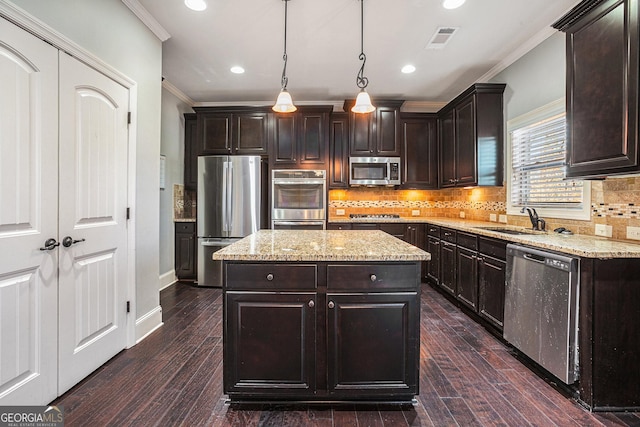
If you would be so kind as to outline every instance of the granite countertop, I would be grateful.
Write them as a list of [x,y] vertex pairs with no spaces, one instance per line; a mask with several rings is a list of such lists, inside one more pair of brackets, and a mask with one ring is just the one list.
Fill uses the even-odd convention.
[[174,218],[174,222],[196,222],[196,218]]
[[381,231],[337,230],[261,230],[212,254],[214,260],[269,261],[428,261],[431,257],[429,253]]
[[484,229],[481,227],[501,228],[519,230],[527,230],[527,229],[494,222],[471,221],[448,218],[423,218],[422,222],[468,232],[484,236],[491,237],[535,247],[571,254],[587,258],[640,258],[640,245],[622,241],[618,241],[590,235],[563,235],[552,231],[544,232],[535,232],[528,230],[535,234],[512,235]]

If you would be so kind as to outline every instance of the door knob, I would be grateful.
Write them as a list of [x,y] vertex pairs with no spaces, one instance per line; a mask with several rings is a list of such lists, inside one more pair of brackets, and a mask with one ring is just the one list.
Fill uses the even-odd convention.
[[45,250],[49,251],[60,245],[61,244],[55,240],[57,239],[53,238],[50,238],[45,241],[44,245],[45,246],[40,248],[41,251],[45,251]]
[[68,236],[65,236],[62,241],[62,245],[65,247],[69,247],[76,243],[83,242],[86,240],[83,238],[78,240],[74,240],[72,237]]

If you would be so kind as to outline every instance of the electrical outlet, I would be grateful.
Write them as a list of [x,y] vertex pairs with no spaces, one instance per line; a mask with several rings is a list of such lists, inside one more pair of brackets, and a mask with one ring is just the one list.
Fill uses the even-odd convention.
[[507,215],[501,214],[499,216],[499,222],[501,223],[505,223],[506,225],[507,221]]
[[412,216],[420,216],[420,211],[419,209],[416,209],[412,210]]
[[605,237],[612,237],[612,226],[610,225],[600,224],[596,224],[595,227],[595,235]]
[[490,213],[490,221],[492,222],[496,222],[497,220],[497,215],[492,213],[491,215]]
[[640,227],[635,227],[627,226],[627,238],[629,239],[640,240]]
[[461,218],[465,218],[465,213],[464,211],[460,211],[459,213],[459,217]]
[[336,215],[340,216],[344,216],[345,214],[345,209],[336,209]]

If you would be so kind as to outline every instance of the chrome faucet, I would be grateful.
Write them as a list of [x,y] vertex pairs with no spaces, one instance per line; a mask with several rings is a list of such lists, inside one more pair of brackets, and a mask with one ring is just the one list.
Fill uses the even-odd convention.
[[532,226],[533,230],[545,231],[546,221],[538,216],[537,212],[536,212],[535,208],[530,208],[526,206],[523,206],[520,212],[524,213],[526,209],[529,216]]

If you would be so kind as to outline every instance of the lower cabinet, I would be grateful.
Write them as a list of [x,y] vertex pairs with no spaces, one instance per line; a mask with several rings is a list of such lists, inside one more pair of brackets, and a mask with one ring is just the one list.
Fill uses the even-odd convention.
[[178,279],[185,280],[195,279],[197,274],[196,261],[196,250],[197,244],[196,237],[195,222],[175,222],[175,274]]
[[292,400],[350,400],[410,401],[419,391],[420,312],[420,262],[363,263],[357,262],[286,264],[274,262],[256,263],[224,261],[224,392],[235,401]]
[[506,268],[506,262],[486,255],[481,255],[478,261],[478,314],[497,328],[502,331],[504,316]]

